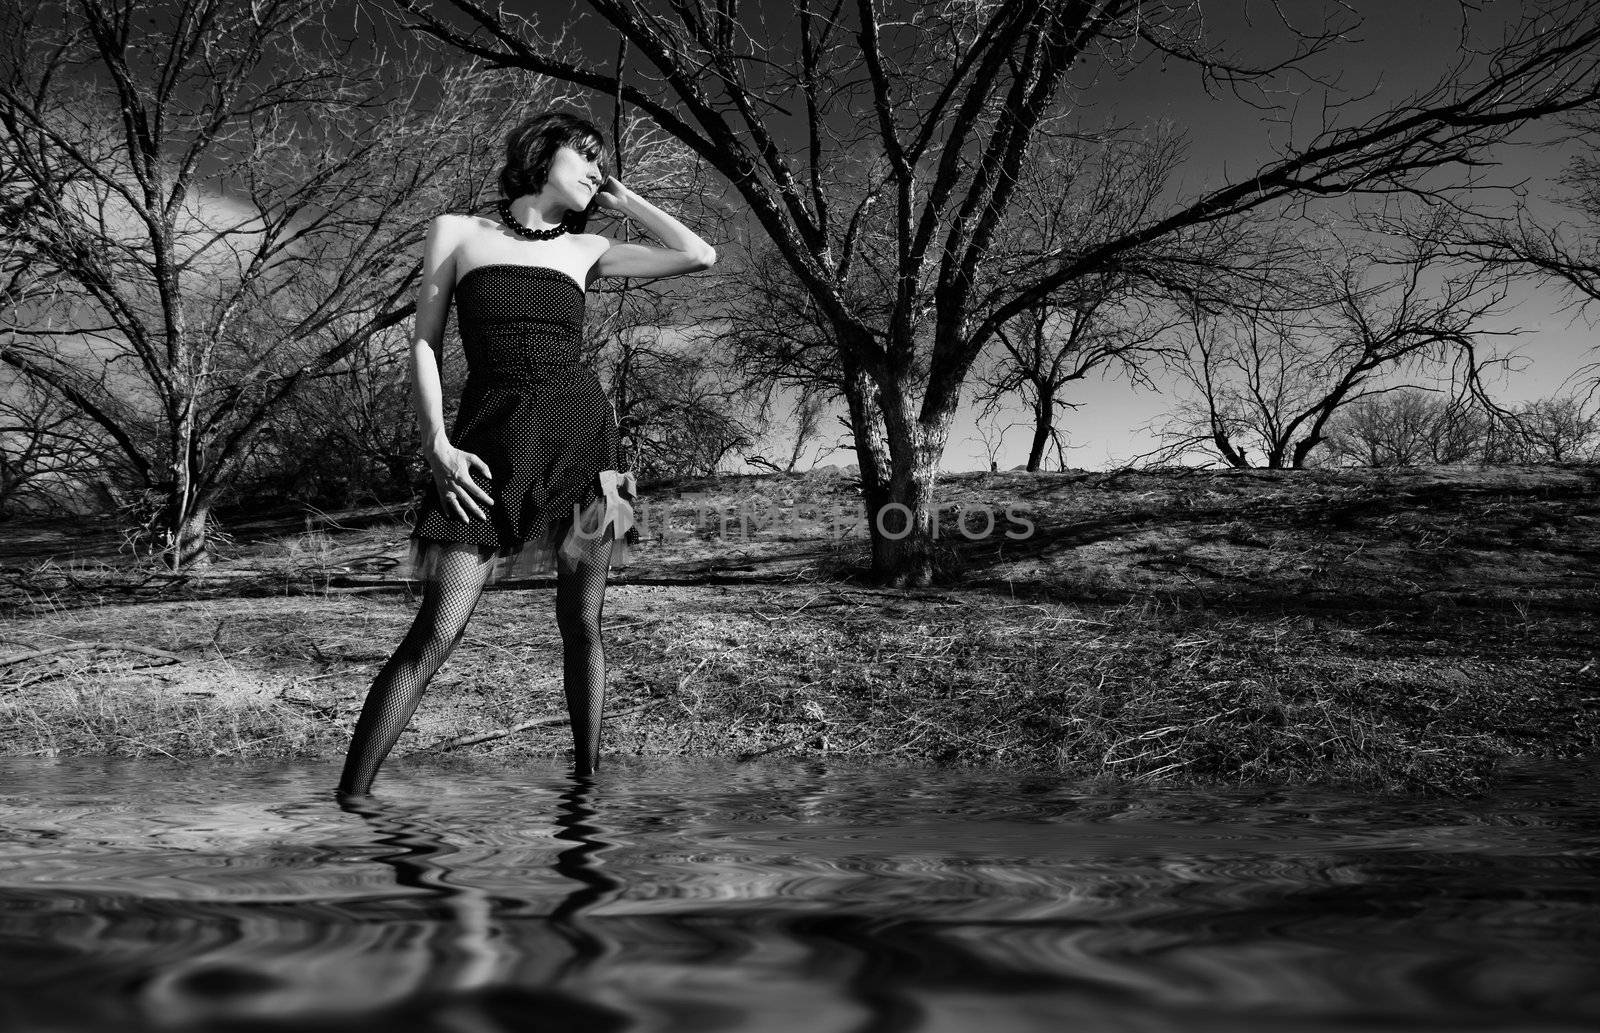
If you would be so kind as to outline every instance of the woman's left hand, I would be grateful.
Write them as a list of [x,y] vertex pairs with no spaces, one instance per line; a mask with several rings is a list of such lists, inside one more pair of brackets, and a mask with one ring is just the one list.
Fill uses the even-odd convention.
[[632,195],[631,191],[618,179],[608,175],[593,198],[593,202],[598,208],[627,215],[629,201]]

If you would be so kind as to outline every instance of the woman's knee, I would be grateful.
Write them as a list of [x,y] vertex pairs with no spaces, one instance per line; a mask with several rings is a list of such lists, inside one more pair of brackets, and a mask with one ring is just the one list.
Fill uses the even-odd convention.
[[557,624],[564,641],[571,643],[578,641],[587,642],[598,641],[600,637],[600,613],[598,608],[578,607],[557,607]]
[[459,614],[444,610],[426,608],[418,616],[408,637],[411,645],[415,648],[430,652],[442,651],[447,653],[455,648],[464,636],[468,621]]

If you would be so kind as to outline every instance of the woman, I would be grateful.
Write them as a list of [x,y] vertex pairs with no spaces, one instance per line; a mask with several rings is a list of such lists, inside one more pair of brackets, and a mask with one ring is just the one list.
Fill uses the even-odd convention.
[[[413,713],[430,678],[460,640],[485,585],[515,563],[557,571],[556,615],[563,642],[564,686],[574,739],[576,772],[587,775],[597,766],[605,668],[599,629],[607,571],[632,524],[632,477],[618,471],[616,416],[593,372],[579,361],[585,287],[601,276],[660,278],[709,268],[716,259],[711,245],[600,169],[604,139],[594,125],[568,114],[548,113],[529,120],[508,135],[498,217],[445,215],[434,219],[426,238],[411,357],[415,405],[432,482],[413,535],[413,563],[425,583],[422,604],[409,633],[373,683],[354,731],[339,788],[343,795],[362,796]],[[452,295],[469,370],[454,431],[445,437],[439,371],[439,351]],[[634,219],[664,247],[620,243],[582,231],[588,212],[597,207]]]

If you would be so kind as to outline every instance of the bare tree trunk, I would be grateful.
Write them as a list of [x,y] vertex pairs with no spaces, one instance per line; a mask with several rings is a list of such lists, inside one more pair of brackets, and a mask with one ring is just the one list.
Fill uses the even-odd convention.
[[1330,418],[1345,401],[1351,389],[1351,383],[1348,379],[1340,388],[1329,395],[1322,407],[1315,415],[1307,432],[1293,447],[1291,457],[1291,466],[1295,469],[1301,469],[1305,467],[1307,457],[1324,439],[1324,431]]
[[873,540],[874,574],[899,587],[921,587],[932,583],[935,536],[933,520],[933,498],[939,462],[945,448],[954,414],[954,405],[939,406],[931,415],[925,411],[922,419],[912,418],[906,383],[894,383],[883,398],[883,417],[892,466],[886,502],[868,515]]
[[877,387],[867,373],[846,358],[843,385],[857,458],[863,500],[870,514],[887,501],[887,486],[890,463],[884,436],[883,422]]
[[160,530],[167,545],[162,554],[162,560],[170,568],[177,569],[209,563],[210,555],[207,549],[209,506],[187,502],[176,492]]
[[1053,394],[1044,385],[1036,384],[1036,400],[1034,410],[1034,432],[1027,463],[1027,471],[1036,472],[1041,469],[1044,452],[1052,436],[1053,424]]
[[1238,469],[1246,469],[1250,468],[1245,449],[1234,446],[1226,430],[1213,428],[1212,439],[1219,452],[1230,467]]
[[159,523],[152,528],[160,542],[167,543],[162,552],[163,562],[176,570],[186,566],[194,555],[205,556],[206,519],[204,510],[200,510],[196,521],[195,496],[197,492],[194,474],[194,410],[187,391],[180,387],[172,404],[176,411],[172,420],[169,440],[172,495]]

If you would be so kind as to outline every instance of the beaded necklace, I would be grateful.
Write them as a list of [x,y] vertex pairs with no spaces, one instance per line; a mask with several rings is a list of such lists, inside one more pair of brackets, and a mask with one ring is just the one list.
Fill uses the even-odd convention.
[[550,240],[568,232],[569,228],[565,218],[553,228],[542,230],[529,229],[513,217],[510,199],[502,198],[499,203],[499,213],[504,223],[518,236],[532,240]]

